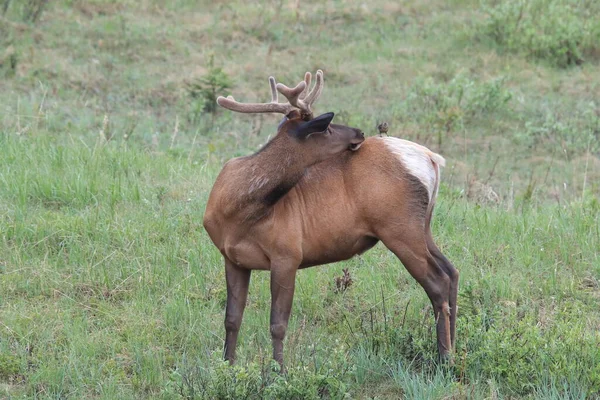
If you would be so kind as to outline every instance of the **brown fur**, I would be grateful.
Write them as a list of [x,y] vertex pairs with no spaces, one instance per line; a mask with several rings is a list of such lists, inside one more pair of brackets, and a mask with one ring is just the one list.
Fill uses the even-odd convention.
[[[271,318],[274,358],[283,366],[283,342],[293,299],[295,275],[298,269],[348,259],[369,249],[380,240],[397,255],[411,274],[424,288],[432,302],[437,323],[438,345],[441,356],[447,356],[454,344],[458,273],[433,242],[429,228],[435,195],[431,201],[427,190],[386,147],[382,139],[375,137],[366,139],[358,151],[347,151],[348,143],[358,140],[358,130],[331,124],[332,135],[297,141],[286,132],[301,118],[294,115],[281,125],[278,135],[264,149],[253,155],[228,161],[217,179],[209,198],[203,223],[212,240],[225,258],[228,296],[225,325],[226,329],[225,358],[234,361],[236,342],[246,300],[251,269],[270,270],[272,299]],[[342,145],[331,139],[334,134],[342,141]]]

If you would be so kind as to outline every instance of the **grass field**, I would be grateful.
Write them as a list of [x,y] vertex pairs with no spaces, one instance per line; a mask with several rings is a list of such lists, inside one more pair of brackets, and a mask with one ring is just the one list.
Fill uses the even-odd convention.
[[[0,0],[0,398],[303,399],[307,398],[432,399],[600,399],[600,5],[590,0],[483,1],[453,0],[351,2],[245,1],[74,0],[38,1]],[[325,89],[316,111],[336,111],[336,122],[356,126],[373,136],[377,122],[388,121],[391,134],[427,145],[447,158],[433,229],[437,242],[461,272],[455,364],[437,366],[432,313],[425,293],[383,245],[348,262],[304,270],[298,274],[296,295],[286,343],[288,375],[278,375],[270,361],[268,273],[253,273],[235,368],[221,362],[226,281],[221,256],[201,226],[207,195],[224,161],[254,152],[275,132],[278,116],[244,116],[210,108],[214,89],[245,101],[268,101],[268,74],[289,85],[319,67],[325,71]],[[335,279],[347,267],[354,283],[343,291],[336,290]]]

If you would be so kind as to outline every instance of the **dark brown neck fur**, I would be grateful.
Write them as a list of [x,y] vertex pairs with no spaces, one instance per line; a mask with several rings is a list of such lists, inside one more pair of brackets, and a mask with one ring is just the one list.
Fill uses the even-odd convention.
[[228,203],[225,208],[227,214],[235,213],[240,220],[245,221],[258,220],[267,215],[274,204],[295,186],[302,177],[307,167],[313,164],[301,151],[296,151],[297,147],[289,143],[293,138],[282,135],[278,135],[260,150],[253,155],[236,159],[233,164],[224,170],[228,184],[225,192]]

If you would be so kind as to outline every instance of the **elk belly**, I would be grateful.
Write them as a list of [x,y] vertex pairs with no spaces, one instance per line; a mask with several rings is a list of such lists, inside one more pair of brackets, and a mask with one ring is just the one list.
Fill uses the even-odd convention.
[[358,254],[361,254],[373,247],[379,240],[372,236],[350,230],[336,235],[328,236],[328,239],[324,239],[316,243],[304,243],[303,250],[303,260],[300,267],[304,268],[312,266],[326,264],[349,259]]

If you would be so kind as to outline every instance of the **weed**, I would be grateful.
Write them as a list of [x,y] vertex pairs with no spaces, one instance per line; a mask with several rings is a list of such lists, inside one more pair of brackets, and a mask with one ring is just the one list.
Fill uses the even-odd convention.
[[11,2],[11,0],[3,0],[2,7],[2,15],[4,16],[7,12]]
[[335,284],[334,292],[338,293],[342,293],[346,291],[353,283],[353,281],[348,269],[346,268],[344,269],[343,270],[343,275],[340,277],[336,277],[334,282]]
[[0,59],[0,71],[2,71],[5,77],[11,77],[15,76],[17,70],[18,60],[18,55],[13,46],[8,46],[3,55]]

